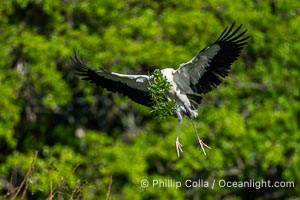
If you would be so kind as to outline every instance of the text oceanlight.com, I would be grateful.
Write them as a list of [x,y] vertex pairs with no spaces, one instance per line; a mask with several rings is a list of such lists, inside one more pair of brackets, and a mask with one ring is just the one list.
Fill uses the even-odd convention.
[[295,185],[294,181],[280,181],[260,180],[256,180],[252,179],[243,181],[230,181],[221,179],[219,180],[213,179],[210,181],[200,179],[198,180],[189,180],[181,181],[173,179],[163,179],[165,180],[156,179],[150,180],[144,179],[142,180],[141,181],[141,187],[145,188],[149,187],[158,188],[170,188],[170,187],[178,189],[182,187],[191,188],[207,188],[214,189],[214,187],[227,188],[253,188],[257,189],[264,188],[288,188],[295,187]]

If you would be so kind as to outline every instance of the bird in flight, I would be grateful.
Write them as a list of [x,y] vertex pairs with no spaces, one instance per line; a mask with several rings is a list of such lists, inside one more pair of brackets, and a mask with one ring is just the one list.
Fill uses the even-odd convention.
[[[243,47],[247,42],[248,37],[244,36],[247,30],[241,31],[242,24],[235,28],[235,21],[231,26],[226,28],[214,43],[202,50],[188,62],[180,64],[178,69],[168,68],[160,70],[163,75],[172,86],[165,92],[165,100],[176,100],[176,107],[174,115],[178,117],[178,126],[175,144],[178,157],[180,156],[180,152],[183,152],[182,145],[179,141],[180,130],[184,114],[190,119],[200,146],[206,157],[205,147],[210,148],[200,138],[192,119],[198,116],[197,109],[201,102],[202,98],[201,94],[205,94],[216,88],[229,73],[231,65],[238,58]],[[94,70],[88,67],[80,56],[79,52],[75,50],[72,60],[78,67],[78,75],[82,76],[82,79],[113,92],[117,92],[127,96],[137,103],[150,107],[153,103],[148,89],[155,76],[151,75],[133,75],[123,74],[106,71],[102,69]]]

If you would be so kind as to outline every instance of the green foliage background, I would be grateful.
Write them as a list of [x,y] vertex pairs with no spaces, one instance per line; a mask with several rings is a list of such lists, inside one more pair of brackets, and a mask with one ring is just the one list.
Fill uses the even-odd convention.
[[[19,186],[30,166],[35,150],[40,151],[31,175],[26,181],[27,187],[26,199],[46,199],[52,191],[55,198],[105,199],[111,175],[112,183],[110,193],[111,199],[254,199],[295,198],[300,195],[299,183],[300,173],[299,141],[300,105],[300,69],[300,4],[299,0],[237,1],[213,0],[204,1],[176,0],[157,1],[119,0],[60,1],[44,0],[0,0],[0,7],[0,193],[1,197]],[[80,80],[74,75],[75,67],[69,59],[74,49],[78,49],[90,65],[122,73],[138,74],[152,72],[155,68],[176,67],[190,59],[203,48],[215,41],[225,27],[235,21],[243,24],[251,37],[239,60],[234,63],[230,76],[217,89],[206,95],[199,109],[199,116],[195,122],[200,135],[212,149],[207,152],[208,156],[204,157],[198,145],[191,124],[185,118],[181,135],[184,152],[178,160],[176,155],[175,142],[177,119],[160,122],[152,119],[149,109],[134,103],[125,97],[110,93]],[[221,188],[217,183],[221,179],[239,181],[248,180],[295,181],[295,188]],[[142,179],[164,181],[168,179],[177,181],[196,180],[216,181],[215,189],[200,187],[189,188],[159,187],[141,187]]]

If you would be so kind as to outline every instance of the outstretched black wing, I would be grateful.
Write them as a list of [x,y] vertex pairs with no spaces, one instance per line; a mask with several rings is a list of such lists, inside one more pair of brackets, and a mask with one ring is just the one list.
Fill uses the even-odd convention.
[[232,64],[238,57],[243,47],[247,42],[248,37],[243,37],[247,30],[238,33],[242,26],[243,25],[238,26],[234,31],[235,22],[229,27],[231,28],[226,27],[222,34],[218,38],[213,45],[209,46],[201,51],[193,58],[189,62],[181,64],[179,68],[175,71],[174,79],[183,91],[190,89],[195,93],[201,94],[209,92],[218,86],[222,81],[222,79],[228,75]]
[[106,71],[102,70],[93,70],[86,66],[85,62],[81,58],[79,52],[74,52],[74,57],[71,57],[71,59],[78,67],[77,71],[77,75],[83,76],[82,80],[85,80],[104,88],[112,92],[117,92],[129,97],[134,101],[140,104],[147,106],[151,106],[151,100],[148,92],[149,80],[148,82],[149,76],[145,75],[132,75],[120,74]]

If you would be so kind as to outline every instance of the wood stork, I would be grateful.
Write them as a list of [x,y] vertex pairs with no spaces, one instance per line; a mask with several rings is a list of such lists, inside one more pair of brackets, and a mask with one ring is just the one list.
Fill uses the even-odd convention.
[[[227,27],[213,44],[205,48],[189,61],[181,64],[177,70],[170,68],[161,69],[161,72],[171,84],[171,88],[165,93],[166,100],[176,100],[177,109],[174,114],[179,120],[175,145],[178,157],[180,156],[180,152],[183,152],[181,143],[179,141],[180,130],[184,114],[188,117],[192,124],[201,148],[206,156],[205,147],[210,148],[200,138],[192,119],[198,116],[197,108],[201,102],[202,98],[201,94],[207,93],[216,88],[229,73],[231,65],[238,57],[243,47],[247,42],[248,37],[243,36],[248,30],[240,31],[242,24],[235,29],[235,21],[229,28]],[[137,103],[151,107],[152,103],[148,89],[150,81],[155,77],[147,75],[131,75],[109,72],[102,69],[96,71],[86,66],[85,62],[81,58],[79,52],[75,52],[73,57],[71,57],[72,61],[78,66],[78,75],[82,76],[82,79],[107,89],[112,92],[118,92],[127,96]]]

